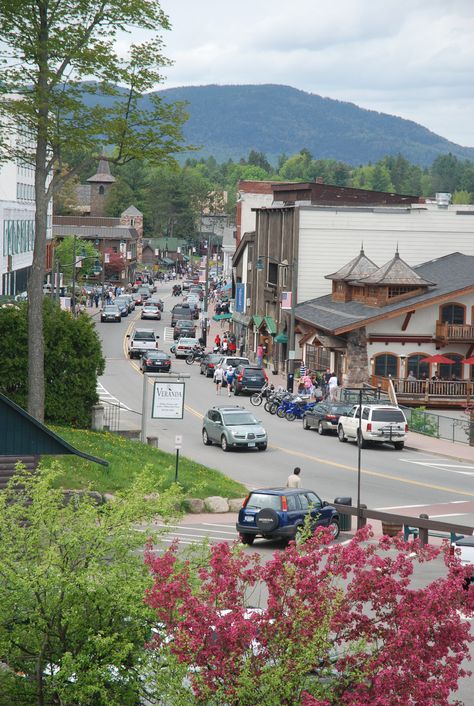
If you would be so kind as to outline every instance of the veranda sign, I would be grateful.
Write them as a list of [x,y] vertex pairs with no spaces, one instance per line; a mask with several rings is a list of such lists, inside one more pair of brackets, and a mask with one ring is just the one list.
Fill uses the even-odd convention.
[[183,419],[184,410],[185,382],[154,381],[154,389],[152,411],[152,418],[171,419]]

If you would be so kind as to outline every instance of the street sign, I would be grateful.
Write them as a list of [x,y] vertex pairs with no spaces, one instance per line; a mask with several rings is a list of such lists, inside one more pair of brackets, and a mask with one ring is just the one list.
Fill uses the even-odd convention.
[[183,439],[182,435],[175,435],[175,448],[176,450],[180,450],[182,447],[182,439]]
[[184,412],[185,382],[155,381],[153,391],[152,418],[167,419],[182,419]]
[[296,358],[296,354],[295,350],[290,350],[288,353],[288,357],[290,360],[294,360]]

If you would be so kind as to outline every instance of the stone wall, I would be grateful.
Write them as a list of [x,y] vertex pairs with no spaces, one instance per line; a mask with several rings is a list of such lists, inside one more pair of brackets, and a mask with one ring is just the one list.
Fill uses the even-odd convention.
[[350,332],[346,336],[347,343],[346,354],[346,364],[347,386],[359,386],[369,381],[368,359],[367,348],[367,336],[365,326],[363,328]]

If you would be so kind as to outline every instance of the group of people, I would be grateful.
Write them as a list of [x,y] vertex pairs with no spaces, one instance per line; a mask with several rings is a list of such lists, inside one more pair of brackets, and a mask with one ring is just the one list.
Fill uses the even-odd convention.
[[221,353],[225,355],[236,355],[237,349],[237,342],[236,338],[234,334],[229,332],[225,332],[222,337],[217,333],[214,340],[214,353]]
[[431,381],[435,382],[442,381],[447,381],[454,382],[459,381],[459,378],[453,373],[447,380],[439,376],[439,375],[436,371],[433,376],[429,377],[427,373],[423,372],[418,379],[415,375],[413,370],[410,370],[407,377],[407,381],[411,382],[422,381]]
[[308,396],[318,401],[322,399],[328,399],[332,401],[336,401],[339,382],[336,374],[328,369],[322,376],[318,377],[317,374],[307,369],[302,365],[300,369],[300,376],[297,390],[300,395]]
[[213,380],[215,384],[216,388],[216,395],[220,395],[223,385],[224,381],[225,381],[227,388],[228,397],[230,397],[233,390],[233,385],[235,378],[235,369],[231,364],[225,368],[222,364],[219,363],[214,372]]

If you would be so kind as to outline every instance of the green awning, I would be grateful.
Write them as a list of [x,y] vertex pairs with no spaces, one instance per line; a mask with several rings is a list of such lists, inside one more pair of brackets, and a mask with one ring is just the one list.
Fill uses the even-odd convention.
[[215,315],[211,318],[216,321],[228,320],[232,319],[232,314],[228,313],[226,313],[222,314]]
[[288,337],[286,333],[285,332],[281,332],[275,336],[274,340],[276,343],[280,343],[284,344],[288,343]]
[[162,257],[164,258],[161,258],[160,262],[165,265],[174,265],[175,263],[176,262],[172,259],[167,257]]
[[254,324],[257,329],[259,328],[263,320],[263,317],[261,316],[254,315],[252,318]]
[[259,330],[264,323],[269,334],[272,335],[276,334],[277,330],[277,326],[275,321],[272,317],[268,316],[264,316],[258,326]]

